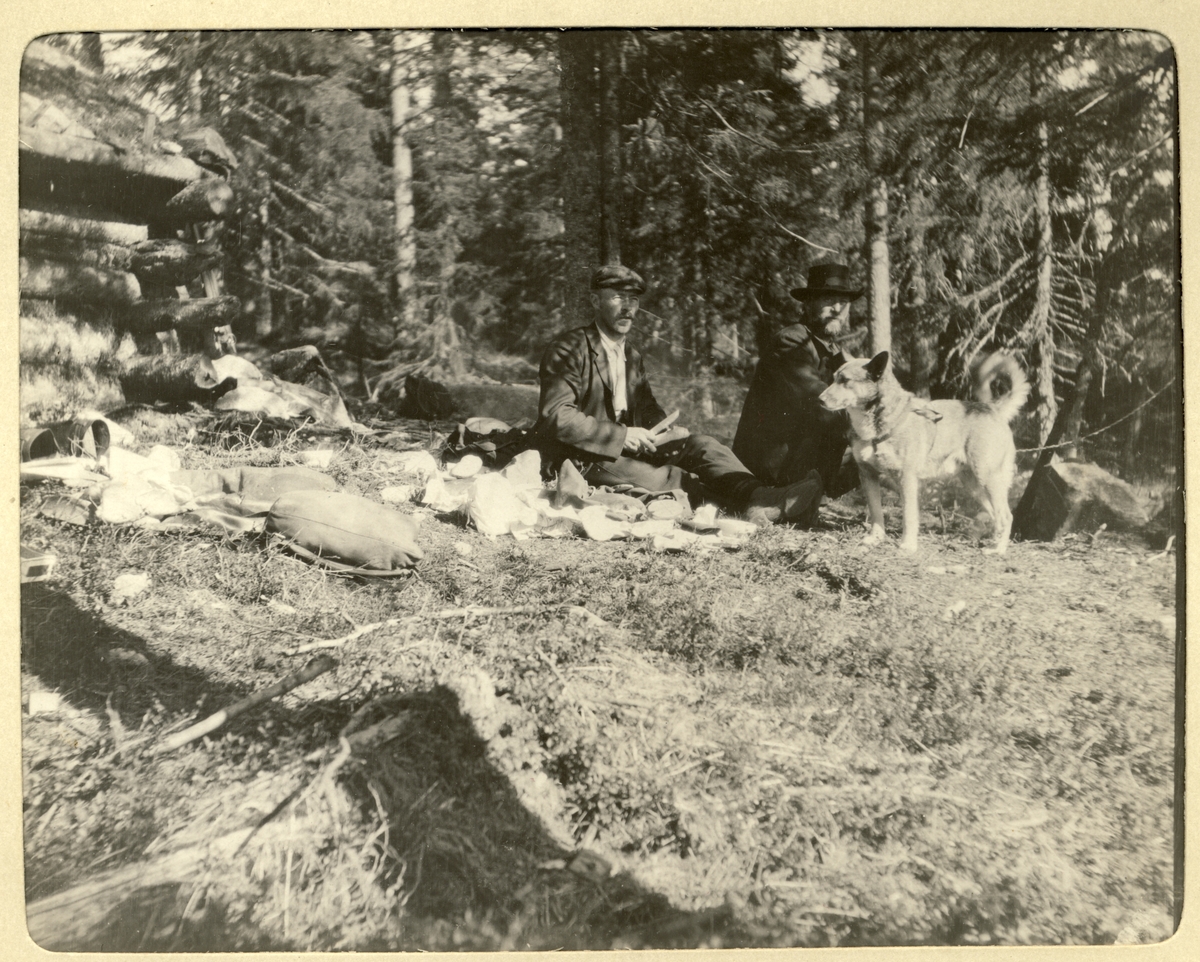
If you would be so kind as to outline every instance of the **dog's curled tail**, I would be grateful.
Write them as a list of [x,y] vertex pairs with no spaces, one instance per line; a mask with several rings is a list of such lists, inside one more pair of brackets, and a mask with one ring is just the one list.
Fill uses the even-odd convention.
[[[994,353],[987,358],[975,368],[975,399],[988,405],[992,411],[1006,422],[1010,422],[1025,404],[1032,390],[1025,374],[1014,357],[1001,353]],[[1007,380],[1008,390],[999,396],[995,396],[993,384],[998,379]]]

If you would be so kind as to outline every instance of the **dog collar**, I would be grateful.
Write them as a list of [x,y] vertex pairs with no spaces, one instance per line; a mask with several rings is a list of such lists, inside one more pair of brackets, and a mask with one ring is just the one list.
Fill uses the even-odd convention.
[[[929,418],[934,421],[940,420],[940,416],[932,416],[919,411],[912,411],[912,399],[910,398],[894,421],[889,429],[868,439],[872,443],[876,443],[890,439],[894,433],[896,427],[907,413],[915,413]],[[881,399],[877,397],[863,406],[868,410],[874,411],[881,403]]]
[[[863,406],[865,410],[874,414],[879,408],[882,400],[877,396]],[[882,433],[875,434],[870,438],[865,440],[875,443],[889,439],[894,431],[890,429]]]

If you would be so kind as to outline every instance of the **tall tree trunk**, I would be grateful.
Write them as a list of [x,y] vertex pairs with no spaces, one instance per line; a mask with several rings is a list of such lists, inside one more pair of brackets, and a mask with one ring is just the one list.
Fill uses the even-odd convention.
[[[703,175],[689,180],[686,195],[690,233],[694,240],[690,250],[691,289],[696,310],[692,320],[694,351],[690,367],[693,372],[707,378],[711,376],[715,336],[713,310],[713,272],[710,260],[711,236],[711,182]],[[706,411],[711,409],[711,398],[707,403]]]
[[1100,351],[1101,339],[1111,293],[1106,271],[1102,269],[1097,279],[1097,287],[1092,319],[1084,342],[1082,359],[1077,372],[1074,392],[1057,413],[1055,424],[1061,419],[1064,426],[1060,440],[1064,445],[1058,452],[1065,459],[1074,459],[1078,456],[1077,445],[1083,422],[1083,411],[1094,375],[1099,371],[1103,362]]
[[868,194],[865,204],[864,220],[869,262],[868,281],[868,305],[872,352],[891,350],[890,285],[890,262],[888,246],[888,190],[886,181],[879,171],[879,156],[884,131],[879,106],[880,94],[878,72],[874,59],[874,42],[870,33],[863,33],[860,51],[862,74],[862,128],[864,161],[868,178]]
[[620,74],[620,47],[622,36],[620,31],[604,31],[599,36],[599,100],[601,167],[601,226],[600,247],[603,264],[621,264],[620,233],[623,206],[620,107],[618,89]]
[[416,312],[414,281],[416,254],[412,184],[412,152],[405,133],[410,111],[410,91],[408,85],[406,55],[407,39],[402,31],[395,31],[392,36],[391,97],[396,253],[396,275],[397,295],[403,320],[407,326],[415,320]]
[[270,177],[265,171],[261,173],[262,193],[258,214],[262,233],[259,252],[261,289],[255,327],[256,337],[261,340],[271,335],[273,328],[273,312],[271,278],[273,258],[273,251],[270,233]]
[[932,372],[936,362],[929,349],[930,345],[924,329],[923,315],[927,302],[927,284],[924,266],[928,200],[915,174],[910,180],[908,198],[910,224],[906,234],[906,274],[900,318],[903,337],[907,347],[910,389],[921,396],[928,396]]
[[[1051,326],[1053,263],[1053,238],[1051,212],[1049,125],[1044,119],[1038,123],[1035,192],[1035,229],[1037,233],[1036,267],[1037,277],[1034,311],[1031,320],[1031,328],[1037,359],[1035,387],[1040,438],[1043,444],[1053,427],[1057,410],[1054,382],[1054,365],[1055,345]],[[1040,83],[1040,71],[1035,59],[1030,57],[1030,103],[1035,106]]]
[[[435,244],[437,293],[432,302],[430,328],[429,332],[435,360],[448,369],[454,378],[462,377],[467,371],[453,313],[452,283],[458,254],[461,248],[456,223],[458,214],[448,209],[438,229]],[[449,112],[453,110],[455,34],[436,31],[431,34],[432,86],[431,108],[434,124],[454,130]]]
[[99,73],[104,73],[104,58],[100,33],[90,32],[80,33],[79,47],[81,60],[85,66]]
[[1024,538],[1033,520],[1031,514],[1041,474],[1046,471],[1060,443],[1065,439],[1077,443],[1081,427],[1083,409],[1095,373],[1102,364],[1100,350],[1113,280],[1103,264],[1096,277],[1097,296],[1083,343],[1083,354],[1072,386],[1058,411],[1050,431],[1042,441],[1042,448],[1024,493],[1013,513],[1012,532],[1017,539]]
[[198,125],[202,123],[203,109],[203,72],[200,64],[202,55],[201,46],[204,32],[198,31],[192,35],[192,68],[188,80],[188,107],[194,121]]
[[1036,388],[1038,397],[1037,410],[1040,438],[1044,441],[1051,429],[1057,410],[1054,383],[1054,368],[1055,346],[1051,320],[1051,307],[1053,268],[1053,242],[1049,172],[1050,157],[1048,124],[1043,120],[1038,126],[1037,180],[1035,186],[1035,204],[1037,237],[1037,284],[1032,329],[1038,357]]
[[[1138,459],[1137,454],[1144,423],[1144,408],[1136,407],[1127,427],[1122,453],[1122,473],[1126,479],[1135,477],[1138,472]],[[1133,396],[1135,403],[1139,405],[1141,396],[1145,391],[1137,390]]]
[[560,155],[562,159],[560,188],[563,201],[565,270],[564,318],[572,326],[587,323],[592,314],[588,293],[590,274],[600,259],[599,231],[599,171],[596,60],[596,40],[593,32],[582,30],[566,30],[559,35],[560,87],[560,105],[563,136]]

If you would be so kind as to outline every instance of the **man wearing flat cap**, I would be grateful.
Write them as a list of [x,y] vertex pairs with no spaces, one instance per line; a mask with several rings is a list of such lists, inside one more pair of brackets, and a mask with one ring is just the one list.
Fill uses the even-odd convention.
[[713,438],[676,429],[664,434],[653,429],[666,419],[647,379],[641,355],[626,340],[636,317],[645,286],[639,274],[618,264],[598,268],[590,282],[594,323],[559,335],[547,348],[541,361],[539,417],[534,433],[539,447],[555,464],[567,459],[575,462],[590,485],[628,485],[654,493],[683,489],[694,503],[709,497],[759,522],[791,522],[810,525],[820,503],[821,489],[817,475],[786,487],[764,486],[728,449]]
[[758,477],[773,485],[785,485],[817,471],[827,495],[835,498],[858,484],[852,461],[842,470],[849,425],[846,411],[829,412],[817,400],[845,359],[835,340],[848,330],[850,303],[864,292],[850,284],[848,267],[831,262],[810,267],[807,286],[794,289],[790,294],[805,305],[803,320],[780,329],[763,352],[744,403],[732,450]]

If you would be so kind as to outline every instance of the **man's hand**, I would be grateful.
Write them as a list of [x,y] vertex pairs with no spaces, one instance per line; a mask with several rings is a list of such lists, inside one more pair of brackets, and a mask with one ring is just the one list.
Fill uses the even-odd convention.
[[623,452],[636,454],[643,453],[653,453],[658,449],[650,429],[639,427],[628,427],[623,448]]

